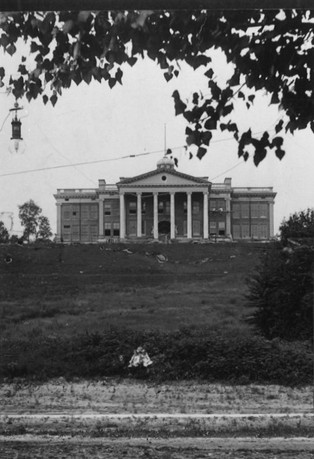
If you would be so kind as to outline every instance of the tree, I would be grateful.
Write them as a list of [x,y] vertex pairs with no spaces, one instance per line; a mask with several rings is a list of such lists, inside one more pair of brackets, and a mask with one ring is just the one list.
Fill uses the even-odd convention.
[[0,221],[0,243],[8,243],[9,239],[9,233],[3,222],[4,221]]
[[[255,308],[251,320],[258,330],[265,336],[270,339],[277,337],[292,340],[309,339],[313,337],[313,316],[314,286],[313,279],[314,257],[313,232],[314,212],[309,209],[307,211],[295,212],[288,220],[283,222],[280,228],[281,234],[281,242],[271,245],[253,274],[248,280],[249,292],[247,296],[249,306]],[[304,238],[302,244],[292,244],[292,247],[286,247],[287,241],[291,237]],[[308,244],[309,240],[313,245]]]
[[279,228],[282,242],[286,244],[288,239],[291,238],[303,239],[305,238],[311,240],[314,244],[314,209],[308,209],[304,211],[297,212],[290,216],[288,220],[284,220]]
[[[18,39],[23,38],[29,46],[29,50],[34,59],[32,66],[23,55],[15,73],[6,79],[5,69],[0,67],[0,85],[8,84],[17,100],[25,95],[29,101],[42,95],[43,102],[55,105],[64,88],[69,88],[73,82],[78,85],[83,81],[89,84],[93,79],[99,82],[106,81],[110,88],[122,83],[124,64],[135,65],[140,56],[157,62],[168,82],[180,73],[180,62],[184,61],[194,69],[202,67],[208,82],[209,94],[203,96],[196,87],[191,100],[183,101],[178,91],[173,92],[175,114],[184,116],[187,122],[186,133],[187,146],[198,145],[197,157],[201,159],[206,153],[216,129],[229,131],[238,142],[238,156],[248,160],[248,146],[254,148],[254,162],[257,166],[272,149],[280,160],[284,157],[283,138],[279,134],[309,127],[314,131],[313,63],[314,53],[311,43],[314,39],[313,22],[314,10],[253,10],[208,11],[100,11],[96,12],[82,11],[5,13],[1,15],[0,26],[1,30],[0,45],[10,55],[16,54]],[[280,107],[283,115],[276,126],[274,137],[265,131],[259,138],[253,136],[251,130],[241,133],[234,117],[234,101],[240,100],[250,109],[258,90],[265,90],[271,97],[271,103]],[[233,74],[225,86],[218,84],[210,55],[212,49],[220,49],[233,69]]]
[[21,223],[24,228],[24,237],[30,242],[31,236],[34,236],[36,241],[38,238],[47,239],[52,235],[48,218],[42,215],[41,216],[42,210],[32,199],[19,206],[19,216]]
[[38,238],[42,239],[43,240],[49,240],[49,239],[52,235],[52,233],[50,225],[48,218],[44,216],[40,216],[39,219],[38,234]]

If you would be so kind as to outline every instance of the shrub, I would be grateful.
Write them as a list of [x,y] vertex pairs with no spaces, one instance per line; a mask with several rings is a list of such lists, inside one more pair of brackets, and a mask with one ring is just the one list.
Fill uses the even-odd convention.
[[183,329],[175,333],[149,332],[138,332],[131,330],[112,329],[103,333],[78,335],[68,340],[44,336],[43,334],[36,334],[27,342],[21,340],[13,344],[6,341],[2,343],[3,352],[9,359],[2,359],[0,370],[0,377],[22,377],[44,379],[63,376],[69,379],[76,377],[88,378],[117,376],[122,377],[130,377],[128,364],[135,348],[141,345],[146,349],[153,362],[148,375],[143,375],[155,382],[184,379],[188,380],[195,379],[213,382],[227,382],[236,384],[259,383],[290,385],[301,385],[310,384],[312,380],[312,369],[313,355],[309,342],[288,343],[277,339],[269,341],[261,337],[255,337],[249,334],[226,333],[197,328]]
[[313,241],[314,235],[314,209],[308,209],[298,212],[297,212],[290,216],[288,220],[284,220],[281,225],[279,229],[281,234],[281,239],[283,243],[286,243],[288,238],[304,239],[305,238]]
[[300,340],[312,338],[313,334],[313,248],[306,246],[302,246],[286,251],[281,244],[275,244],[264,256],[259,266],[248,281],[249,293],[247,297],[249,306],[254,308],[252,320],[256,327],[266,338],[271,339],[278,337],[288,340]]

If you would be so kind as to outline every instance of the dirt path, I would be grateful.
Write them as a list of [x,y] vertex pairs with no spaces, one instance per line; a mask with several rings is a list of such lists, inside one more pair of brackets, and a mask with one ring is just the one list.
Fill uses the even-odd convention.
[[13,384],[0,384],[0,395],[2,414],[11,413],[62,413],[66,412],[110,414],[139,413],[158,413],[205,414],[234,413],[238,414],[255,413],[313,413],[313,388],[309,386],[300,388],[292,388],[275,385],[255,385],[233,386],[217,384],[196,383],[192,381],[167,384],[156,384],[127,380],[108,379],[99,381],[82,381],[68,382],[62,378],[43,384],[32,384],[19,381]]
[[112,459],[122,458],[131,459],[143,458],[148,459],[202,459],[206,458],[227,459],[309,459],[314,459],[314,439],[302,438],[289,439],[285,438],[267,438],[261,439],[243,438],[239,439],[231,438],[176,438],[164,440],[163,439],[145,438],[94,439],[78,438],[53,438],[24,436],[11,438],[0,438],[0,449],[1,457],[8,459],[50,459],[54,458],[68,459],[72,458],[81,459],[93,459],[97,458]]

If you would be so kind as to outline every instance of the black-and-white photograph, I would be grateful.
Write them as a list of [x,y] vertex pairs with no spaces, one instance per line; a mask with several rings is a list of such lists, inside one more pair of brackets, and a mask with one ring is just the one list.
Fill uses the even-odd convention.
[[314,459],[313,362],[314,142],[314,9],[304,0],[285,8],[280,0],[251,6],[245,1],[196,1],[194,5],[164,3],[117,0],[117,8],[109,1],[82,0],[46,7],[39,2],[0,2],[0,457],[6,459],[117,459],[208,459]]

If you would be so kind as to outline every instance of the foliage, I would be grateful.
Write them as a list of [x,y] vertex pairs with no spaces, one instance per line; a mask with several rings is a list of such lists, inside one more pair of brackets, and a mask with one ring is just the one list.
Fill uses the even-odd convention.
[[248,281],[249,289],[248,299],[249,305],[255,309],[253,316],[253,322],[259,331],[265,336],[270,339],[278,337],[290,340],[312,339],[313,332],[313,248],[305,246],[298,247],[294,249],[287,250],[278,244],[265,254],[259,266]]
[[235,384],[266,383],[289,385],[302,385],[312,383],[312,363],[313,355],[308,343],[290,343],[277,340],[270,341],[247,334],[218,332],[197,327],[183,329],[177,332],[169,333],[155,331],[147,332],[140,332],[128,329],[114,328],[102,333],[88,333],[61,339],[52,335],[48,336],[35,329],[31,338],[27,341],[15,337],[14,341],[3,340],[3,353],[8,357],[2,360],[0,367],[0,377],[25,377],[43,379],[62,376],[67,378],[82,377],[86,378],[115,376],[130,377],[128,364],[135,348],[140,345],[144,346],[153,362],[149,373],[141,376],[157,382],[182,379],[189,380],[197,379],[213,382],[230,382]]
[[308,210],[297,212],[295,213],[288,218],[288,220],[284,220],[279,228],[282,242],[286,243],[288,238],[304,239],[304,238],[312,240],[312,244],[314,241],[314,209],[306,209]]
[[41,216],[42,210],[32,199],[19,206],[19,216],[21,224],[24,228],[24,236],[29,242],[31,236],[34,236],[36,240],[39,238],[46,240],[52,235],[48,218],[42,215]]
[[50,239],[49,238],[52,236],[52,233],[49,220],[48,218],[42,215],[40,215],[38,220],[39,220],[38,230],[37,237],[40,239],[45,241]]
[[[0,85],[9,84],[15,97],[20,98],[25,95],[29,101],[41,95],[45,104],[50,101],[54,106],[63,89],[75,84],[106,81],[110,88],[122,83],[123,64],[135,65],[140,57],[150,58],[158,63],[167,82],[180,74],[180,62],[185,62],[194,69],[204,66],[204,74],[208,81],[209,94],[201,94],[196,87],[190,101],[182,101],[177,90],[173,93],[175,113],[183,115],[188,125],[186,129],[187,145],[198,145],[197,157],[201,159],[207,151],[213,132],[218,128],[229,131],[238,142],[238,154],[247,161],[249,145],[254,147],[254,162],[257,166],[265,157],[268,151],[273,149],[278,158],[282,159],[284,155],[282,136],[277,136],[281,132],[292,132],[309,127],[314,131],[313,78],[313,24],[314,10],[253,10],[208,11],[145,11],[51,12],[39,13],[27,12],[2,14],[0,24],[1,29],[0,46],[11,55],[16,54],[19,38],[25,40],[34,59],[33,65],[23,55],[15,73],[6,80],[4,68],[0,68]],[[265,131],[260,138],[255,138],[250,130],[241,133],[233,116],[235,101],[242,101],[248,109],[252,106],[256,93],[261,89],[271,95],[271,102],[282,109],[284,115],[275,128],[276,135],[272,137]],[[233,74],[226,85],[217,82],[215,72],[212,67],[210,53],[214,49],[220,49],[233,69]]]
[[7,229],[2,221],[0,221],[0,243],[8,243],[9,241],[9,233]]

